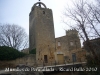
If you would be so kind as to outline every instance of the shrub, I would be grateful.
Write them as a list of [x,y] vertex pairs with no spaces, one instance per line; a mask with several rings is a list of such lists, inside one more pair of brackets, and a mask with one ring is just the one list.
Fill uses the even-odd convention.
[[17,58],[19,58],[25,56],[25,54],[11,47],[4,46],[0,46],[0,59],[1,61],[6,60],[13,60]]
[[30,51],[29,50],[29,54],[36,54],[36,49],[37,48],[33,49]]

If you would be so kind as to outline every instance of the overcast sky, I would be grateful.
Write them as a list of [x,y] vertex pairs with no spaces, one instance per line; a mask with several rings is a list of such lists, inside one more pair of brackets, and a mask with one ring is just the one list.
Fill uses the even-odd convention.
[[[29,14],[31,10],[31,7],[37,2],[39,1],[37,0],[0,0],[0,23],[4,24],[8,23],[11,24],[15,24],[19,25],[23,27],[27,33],[28,35],[29,33]],[[41,0],[41,2],[43,2],[47,7],[48,8],[52,9],[53,13],[54,22],[55,32],[55,37],[56,37],[64,36],[65,34],[65,30],[63,29],[68,29],[66,25],[63,23],[62,23],[61,19],[65,4],[68,3],[68,0],[61,0],[63,1],[59,0]]]

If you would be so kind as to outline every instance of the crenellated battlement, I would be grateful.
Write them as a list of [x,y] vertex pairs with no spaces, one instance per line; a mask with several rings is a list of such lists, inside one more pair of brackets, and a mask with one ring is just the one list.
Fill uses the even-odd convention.
[[77,36],[78,32],[76,29],[71,29],[66,31],[66,35],[76,34]]

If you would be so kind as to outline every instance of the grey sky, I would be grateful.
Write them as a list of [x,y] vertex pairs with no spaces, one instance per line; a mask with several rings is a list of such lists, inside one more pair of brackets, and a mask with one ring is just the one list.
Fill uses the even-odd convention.
[[[11,24],[16,24],[22,26],[26,31],[28,35],[29,33],[29,14],[31,10],[31,8],[34,4],[35,3],[39,1],[37,0],[0,0],[0,23],[4,24],[8,23]],[[55,33],[55,37],[65,36],[63,35],[65,35],[65,31],[64,29],[68,28],[66,27],[68,26],[64,25],[65,24],[61,22],[61,18],[64,7],[67,1],[68,4],[68,0],[62,0],[64,1],[58,0],[41,0],[41,2],[43,2],[47,7],[48,8],[52,9],[53,13],[54,21]]]

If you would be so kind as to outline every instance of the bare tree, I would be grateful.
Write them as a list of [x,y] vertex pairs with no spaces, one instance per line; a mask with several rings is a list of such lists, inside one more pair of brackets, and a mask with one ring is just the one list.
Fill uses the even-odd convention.
[[[94,20],[93,10],[90,8],[88,3],[87,2],[87,1],[82,0],[78,0],[78,2],[73,2],[73,4],[74,8],[65,8],[64,16],[68,18],[68,19],[67,21],[65,17],[65,19],[63,19],[63,22],[69,26],[70,27],[75,29],[79,31],[80,36],[82,37],[85,42],[86,40],[86,45],[87,45],[89,49],[92,53],[95,59],[99,60],[99,59],[95,52],[93,47],[92,46],[91,42],[90,41],[91,37],[97,37],[96,34],[99,36],[99,32],[98,31],[94,25],[96,25],[96,20]],[[68,24],[68,20],[72,23]]]
[[93,4],[87,4],[89,8],[90,10],[91,8],[91,11],[90,16],[89,14],[87,21],[88,19],[88,22],[92,27],[95,32],[94,36],[95,34],[95,36],[100,38],[100,32],[99,28],[100,20],[100,12],[99,14],[100,10],[100,7],[99,9],[100,3],[100,1],[98,0],[94,0],[95,2],[95,4],[91,3]]
[[17,25],[12,25],[8,24],[2,25],[1,23],[0,28],[0,45],[3,46],[7,46],[12,47],[18,50],[21,49],[27,48],[28,46],[28,37],[24,29],[21,27]]

